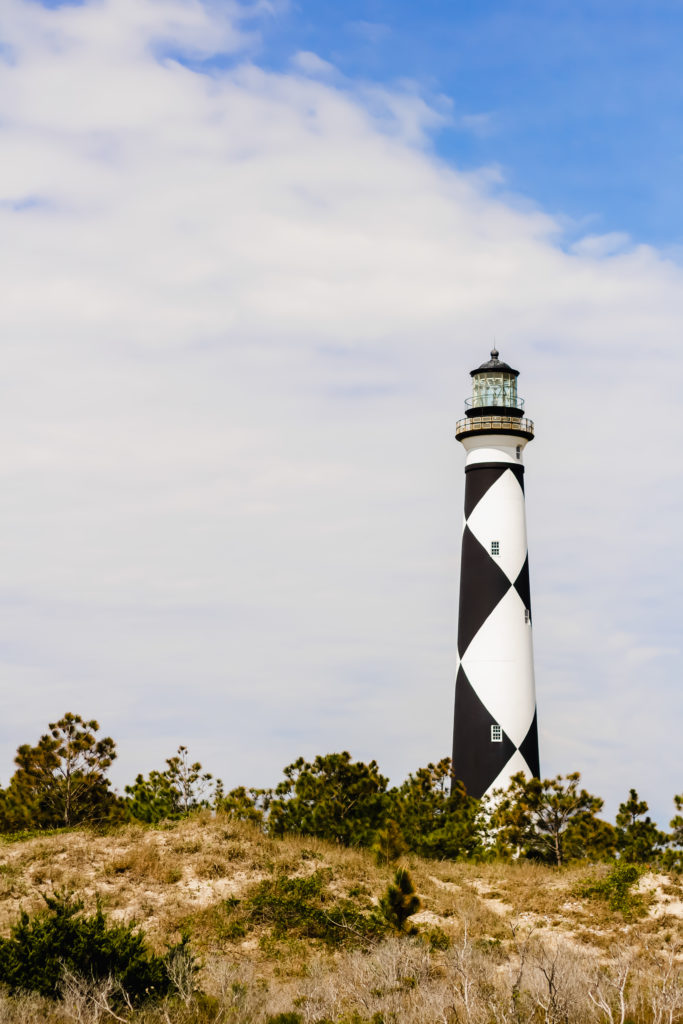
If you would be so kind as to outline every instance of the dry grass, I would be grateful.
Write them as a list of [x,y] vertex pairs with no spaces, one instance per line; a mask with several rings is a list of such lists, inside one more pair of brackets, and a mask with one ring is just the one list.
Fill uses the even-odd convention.
[[[6,935],[20,908],[32,911],[43,905],[42,895],[57,888],[76,891],[90,909],[99,898],[112,918],[141,923],[157,951],[178,940],[183,929],[204,961],[199,982],[207,996],[134,1016],[135,1021],[167,1022],[235,1020],[236,1024],[264,1023],[279,1012],[298,1012],[304,1024],[325,1020],[361,1024],[377,1014],[393,1024],[479,1022],[567,1024],[621,1020],[619,980],[627,966],[623,1021],[660,1024],[682,1020],[683,890],[679,876],[648,875],[639,883],[650,902],[646,915],[628,922],[604,901],[580,896],[587,879],[604,876],[603,866],[557,870],[527,863],[478,864],[424,861],[413,857],[407,862],[422,900],[418,940],[395,939],[353,950],[332,950],[321,941],[289,936],[275,938],[267,923],[241,923],[232,910],[263,880],[281,876],[304,878],[325,870],[330,900],[347,900],[368,913],[385,889],[393,869],[378,866],[368,852],[339,848],[307,837],[272,840],[251,826],[205,815],[162,828],[127,826],[105,836],[80,830],[0,845],[0,934]],[[35,999],[0,999],[0,1024],[113,1020],[76,981],[69,999],[55,1006]]]
[[63,1001],[54,1004],[36,998],[0,999],[0,1020],[9,1024],[65,1024],[72,1021],[91,1024],[113,1019],[150,1024],[214,1024],[230,1020],[244,1024],[275,1024],[278,1014],[296,1014],[289,1020],[312,1024],[324,1021],[342,1024],[423,1024],[436,1021],[445,1024],[567,1024],[675,1024],[683,1016],[683,973],[674,948],[663,954],[645,947],[638,953],[617,949],[599,960],[585,952],[542,941],[528,928],[513,932],[508,952],[483,950],[463,928],[456,943],[447,952],[434,956],[420,939],[392,938],[366,952],[354,951],[333,959],[313,959],[299,978],[265,977],[253,963],[213,958],[204,966],[204,994],[193,992],[189,977],[180,970],[178,998],[137,1013],[112,1008],[113,985],[107,982],[95,987],[73,976],[66,979]]

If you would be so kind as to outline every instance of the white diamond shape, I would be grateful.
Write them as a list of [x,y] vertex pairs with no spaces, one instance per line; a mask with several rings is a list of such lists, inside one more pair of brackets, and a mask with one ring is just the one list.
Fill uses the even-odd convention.
[[485,795],[489,795],[496,789],[507,789],[512,775],[522,771],[526,776],[530,778],[532,774],[525,760],[517,749],[500,773],[487,789]]
[[462,666],[473,688],[492,716],[503,728],[514,744],[519,747],[524,740],[533,719],[535,708],[535,693],[531,628],[525,621],[524,606],[516,590],[511,588],[484,622],[470,643],[462,659]]
[[491,541],[499,541],[499,554],[493,557],[512,583],[516,580],[526,558],[527,546],[524,494],[512,470],[506,470],[488,490],[476,505],[467,521],[468,527],[491,556]]

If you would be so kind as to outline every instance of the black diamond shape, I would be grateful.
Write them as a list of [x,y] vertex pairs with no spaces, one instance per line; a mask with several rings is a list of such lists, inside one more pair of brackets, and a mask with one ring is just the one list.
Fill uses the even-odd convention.
[[476,463],[466,468],[465,487],[465,518],[467,519],[480,500],[493,484],[500,478],[507,468],[505,464],[491,466],[491,465],[478,466]]
[[535,710],[533,721],[530,726],[526,736],[518,750],[524,758],[534,778],[540,778],[540,766],[537,723],[537,714]]
[[516,750],[515,746],[503,730],[501,742],[492,742],[491,737],[491,726],[497,723],[475,692],[461,665],[456,680],[453,754],[453,776],[465,784],[468,793],[475,798],[481,798],[491,784],[501,772]]
[[524,494],[524,467],[514,464],[512,464],[507,467],[513,474],[517,480]]
[[515,588],[531,617],[530,589],[528,555],[526,555],[525,561],[514,583]]
[[512,586],[509,579],[476,538],[468,526],[465,526],[462,542],[458,635],[458,650],[461,658],[475,635],[502,598]]

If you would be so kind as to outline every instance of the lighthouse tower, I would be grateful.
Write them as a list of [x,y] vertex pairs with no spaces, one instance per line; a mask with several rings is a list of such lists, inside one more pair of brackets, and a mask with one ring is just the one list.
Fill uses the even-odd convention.
[[511,776],[520,771],[539,777],[539,761],[533,660],[531,607],[525,514],[523,451],[534,435],[534,423],[523,415],[523,401],[517,396],[517,371],[501,361],[495,348],[490,359],[472,372],[472,397],[466,400],[466,415],[456,425],[456,437],[466,450],[464,524],[462,542],[453,754],[453,775],[464,782],[470,795],[479,798],[497,788],[506,788]]

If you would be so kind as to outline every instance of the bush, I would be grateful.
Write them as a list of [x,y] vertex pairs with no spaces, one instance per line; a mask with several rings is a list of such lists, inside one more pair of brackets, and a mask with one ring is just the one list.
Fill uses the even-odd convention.
[[65,972],[95,982],[111,978],[121,986],[133,1003],[165,996],[173,990],[167,967],[172,957],[185,948],[185,940],[162,956],[155,955],[148,949],[144,933],[133,925],[110,924],[100,906],[92,916],[83,915],[83,903],[63,893],[45,897],[47,909],[31,916],[22,911],[19,921],[12,926],[10,938],[0,940],[0,983],[4,983],[12,994],[21,991],[33,991],[50,998],[58,997]]
[[591,882],[582,888],[580,896],[604,898],[612,910],[621,912],[626,919],[641,915],[645,910],[645,902],[643,897],[632,892],[632,886],[639,878],[642,872],[636,865],[618,861],[605,878],[598,882]]
[[306,938],[316,938],[332,946],[362,943],[380,937],[386,930],[386,925],[376,912],[364,913],[352,900],[335,898],[328,890],[330,871],[320,870],[305,878],[281,876],[258,883],[247,897],[243,911],[250,922],[270,925],[275,939],[288,935]]
[[426,937],[429,943],[430,949],[437,951],[444,951],[449,950],[452,944],[451,939],[440,927],[436,926],[428,931]]

